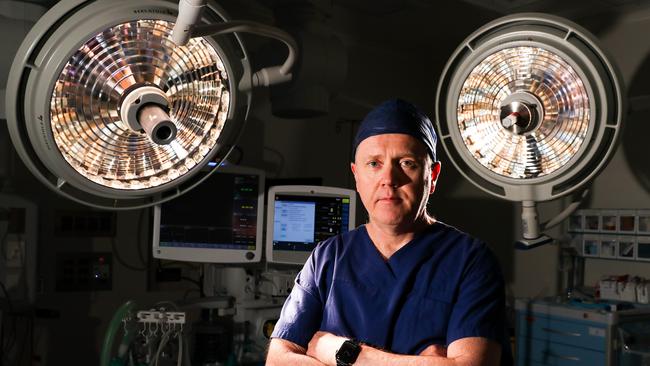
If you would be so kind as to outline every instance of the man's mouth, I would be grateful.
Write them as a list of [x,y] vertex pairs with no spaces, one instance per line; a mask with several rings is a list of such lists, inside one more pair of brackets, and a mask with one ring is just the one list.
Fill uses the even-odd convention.
[[390,197],[384,197],[379,199],[378,201],[391,202],[397,202],[402,200],[401,198],[394,196]]

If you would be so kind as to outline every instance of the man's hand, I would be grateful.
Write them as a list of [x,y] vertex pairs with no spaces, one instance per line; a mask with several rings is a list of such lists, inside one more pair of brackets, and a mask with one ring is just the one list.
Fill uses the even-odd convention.
[[314,334],[308,345],[307,355],[314,358],[327,365],[336,366],[336,352],[347,339],[327,332],[319,331]]

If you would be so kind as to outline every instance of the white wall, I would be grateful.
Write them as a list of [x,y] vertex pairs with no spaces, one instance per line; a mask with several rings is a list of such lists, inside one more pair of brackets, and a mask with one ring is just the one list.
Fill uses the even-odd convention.
[[[598,208],[621,208],[644,209],[650,208],[650,163],[648,159],[648,136],[650,136],[650,126],[647,118],[649,105],[640,105],[635,104],[635,110],[642,106],[646,111],[630,111],[624,129],[620,146],[609,165],[594,183],[589,207]],[[646,37],[650,32],[650,8],[638,6],[627,9],[625,13],[611,19],[611,24],[597,33],[607,51],[608,50],[619,67],[631,100],[641,95],[650,95],[650,43]],[[591,259],[587,259],[585,283],[589,285],[596,283],[603,274],[630,274],[650,278],[650,263]]]

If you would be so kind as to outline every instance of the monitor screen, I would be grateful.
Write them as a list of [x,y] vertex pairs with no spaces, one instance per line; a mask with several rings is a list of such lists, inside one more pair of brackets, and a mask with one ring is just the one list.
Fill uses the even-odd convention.
[[264,193],[264,173],[256,169],[233,166],[223,166],[199,185],[180,197],[155,207],[154,212],[154,233],[153,254],[155,258],[211,263],[247,263],[260,261],[262,241]]
[[356,202],[356,192],[352,190],[332,187],[310,186],[278,186],[270,188],[267,206],[267,228],[266,253],[268,262],[300,265],[304,264],[316,244],[335,235],[346,232],[354,228],[354,222]]

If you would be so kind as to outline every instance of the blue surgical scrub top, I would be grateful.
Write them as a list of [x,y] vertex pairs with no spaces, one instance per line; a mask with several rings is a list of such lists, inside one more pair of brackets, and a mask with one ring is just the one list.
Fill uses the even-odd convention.
[[512,359],[505,327],[504,280],[497,260],[485,244],[450,226],[436,222],[385,261],[372,242],[364,226],[319,243],[297,277],[293,288],[283,307],[280,318],[275,327],[272,337],[285,339],[306,348],[314,333],[319,330],[355,339],[394,353],[417,355],[430,344],[447,345],[458,339],[468,337],[485,337],[501,343],[503,348],[501,365],[512,364]]

